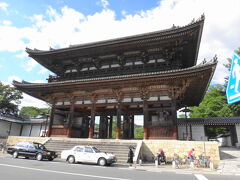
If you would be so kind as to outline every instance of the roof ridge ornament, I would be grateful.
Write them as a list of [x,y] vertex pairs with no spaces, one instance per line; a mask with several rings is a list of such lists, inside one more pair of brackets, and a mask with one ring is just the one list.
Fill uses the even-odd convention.
[[216,53],[215,55],[212,60],[214,61],[212,62],[217,62],[218,57],[217,57]]

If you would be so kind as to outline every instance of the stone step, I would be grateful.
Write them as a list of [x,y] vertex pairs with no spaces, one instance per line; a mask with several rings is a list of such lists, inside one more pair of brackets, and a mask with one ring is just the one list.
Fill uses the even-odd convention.
[[74,145],[102,145],[106,146],[104,145],[115,147],[122,146],[120,147],[125,146],[127,147],[135,145],[136,143],[127,144],[123,144],[111,143],[112,144],[108,143],[103,143],[105,144],[101,143],[95,143],[89,142],[89,143],[73,142],[50,142],[47,144],[51,144],[55,145],[59,144]]
[[114,154],[117,157],[118,161],[117,163],[126,164],[127,160],[128,157],[127,157],[129,149],[129,146],[134,146],[135,148],[137,144],[136,140],[135,142],[126,142],[122,141],[118,142],[110,140],[110,141],[105,140],[103,141],[90,140],[72,139],[57,140],[51,139],[45,145],[47,149],[56,151],[60,156],[62,150],[67,150],[77,145],[89,145],[97,147],[99,149],[104,152],[110,152]]

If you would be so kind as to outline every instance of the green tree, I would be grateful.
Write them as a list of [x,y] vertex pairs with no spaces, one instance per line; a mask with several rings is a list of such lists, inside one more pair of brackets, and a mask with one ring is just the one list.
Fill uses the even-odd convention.
[[143,127],[136,127],[135,125],[134,131],[134,135],[136,139],[143,139]]
[[31,106],[25,106],[27,107],[22,107],[20,111],[19,116],[23,117],[24,118],[37,118],[43,116],[44,116],[49,113],[49,108],[39,108]]
[[203,117],[230,117],[235,115],[230,106],[230,105],[227,104],[225,90],[224,86],[217,84],[216,85],[212,85],[210,86],[208,91],[204,97],[203,101],[198,105],[200,106],[191,107],[189,108],[193,111],[190,113],[190,117],[196,118]]
[[[217,85],[211,85],[208,90],[204,97],[203,101],[199,104],[199,106],[192,107],[190,108],[193,112],[190,113],[190,117],[224,117],[239,116],[240,114],[240,102],[232,104],[231,105],[227,104],[226,91],[228,80],[229,77],[225,77],[225,84],[223,85],[215,84]],[[228,57],[227,62],[227,63],[223,65],[230,71],[232,59]],[[234,51],[239,55],[240,55],[240,48]]]
[[6,114],[17,115],[18,111],[18,105],[21,103],[20,100],[21,99],[23,98],[22,93],[14,87],[12,87],[8,85],[3,85],[0,81],[0,114]]

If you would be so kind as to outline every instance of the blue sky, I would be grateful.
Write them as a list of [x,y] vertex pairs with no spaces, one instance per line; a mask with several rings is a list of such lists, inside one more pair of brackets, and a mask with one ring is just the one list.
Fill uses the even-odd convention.
[[[51,72],[36,63],[33,59],[29,58],[25,52],[26,47],[45,50],[51,47],[56,48],[67,47],[72,44],[78,44],[131,35],[169,28],[174,24],[176,25],[183,26],[198,18],[204,13],[206,17],[198,59],[199,64],[205,57],[208,61],[217,53],[219,63],[212,83],[223,83],[224,79],[228,72],[224,69],[223,65],[226,61],[226,58],[231,57],[234,50],[240,46],[240,13],[239,9],[240,5],[240,0],[160,0],[62,0],[0,0],[0,81],[6,84],[11,84],[12,80],[36,82],[45,82]],[[44,107],[46,104],[24,94],[24,98],[22,102],[22,106],[32,106]]]

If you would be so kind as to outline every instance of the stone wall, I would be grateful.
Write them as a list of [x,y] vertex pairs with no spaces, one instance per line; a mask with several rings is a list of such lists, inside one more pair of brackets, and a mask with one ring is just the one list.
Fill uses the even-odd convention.
[[218,167],[220,160],[219,152],[218,143],[214,142],[196,141],[189,141],[169,140],[143,140],[142,150],[141,154],[143,162],[148,161],[152,162],[154,161],[154,157],[161,147],[164,151],[167,159],[167,161],[171,161],[175,153],[179,155],[182,158],[187,155],[187,153],[190,149],[194,148],[195,150],[195,155],[198,157],[200,154],[205,153],[206,155],[211,157],[210,159],[213,163],[216,169],[216,167]]
[[47,137],[34,137],[18,136],[9,136],[7,142],[8,145],[14,145],[18,143],[19,142],[34,142],[43,143],[43,144],[50,139]]

